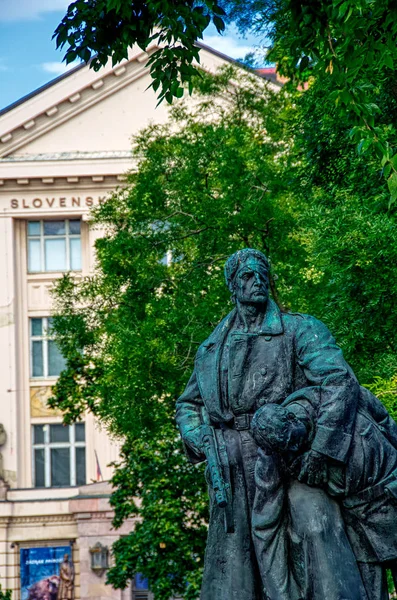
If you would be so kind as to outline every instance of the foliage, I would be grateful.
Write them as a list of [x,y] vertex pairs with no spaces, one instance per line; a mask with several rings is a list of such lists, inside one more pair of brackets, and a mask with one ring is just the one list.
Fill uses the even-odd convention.
[[3,591],[1,584],[0,585],[0,600],[12,600],[12,591],[10,590]]
[[227,0],[225,6],[229,18],[235,18],[241,29],[254,31],[269,44],[268,59],[276,63],[279,71],[293,82],[302,82],[313,76],[317,78],[326,76],[329,80],[329,96],[324,99],[323,114],[334,107],[340,119],[347,120],[351,135],[361,152],[374,151],[380,160],[393,202],[397,199],[397,178],[396,131],[394,122],[389,122],[386,128],[377,124],[377,115],[382,112],[382,91],[386,83],[390,92],[395,93],[396,88],[395,71],[397,63],[397,5],[391,0],[315,0],[283,0],[279,1],[253,0],[246,2]]
[[[349,118],[341,119],[337,107],[324,114],[324,103],[332,88],[332,82],[324,75],[296,100],[296,118],[291,126],[295,146],[291,152],[291,168],[287,173],[293,178],[292,191],[301,198],[302,213],[299,219],[300,228],[299,237],[307,252],[307,266],[303,274],[305,278],[305,306],[299,298],[299,310],[307,310],[327,322],[363,383],[371,383],[375,374],[388,380],[396,371],[397,321],[394,309],[397,286],[397,253],[396,214],[394,206],[390,206],[387,187],[380,173],[376,156],[358,154],[349,134]],[[396,118],[397,103],[386,85],[381,96],[383,110],[378,122],[385,126]]]
[[361,152],[375,151],[387,180],[392,203],[397,200],[397,164],[396,127],[391,121],[386,128],[377,125],[377,116],[381,111],[381,91],[386,81],[391,91],[396,92],[395,70],[397,65],[397,4],[392,0],[260,0],[224,0],[219,3],[209,0],[194,1],[189,0],[137,3],[124,0],[78,0],[71,4],[66,15],[55,32],[58,47],[67,44],[66,62],[73,61],[77,56],[87,62],[95,52],[91,65],[97,69],[112,55],[113,65],[127,56],[128,47],[136,43],[144,50],[159,33],[159,42],[165,46],[153,54],[150,60],[154,89],[161,87],[159,99],[171,102],[173,98],[182,96],[185,82],[191,87],[195,70],[192,65],[199,55],[195,42],[202,38],[203,32],[212,19],[219,32],[223,32],[225,20],[236,20],[241,32],[254,31],[262,43],[269,46],[268,59],[277,64],[279,71],[294,83],[305,81],[311,76],[320,77],[326,74],[330,81],[330,92],[323,105],[324,114],[334,106],[340,119],[346,119],[353,138]]
[[[58,341],[68,365],[56,384],[52,403],[64,411],[66,421],[82,418],[89,409],[112,434],[125,440],[112,484],[116,527],[129,516],[136,519],[135,530],[114,544],[115,566],[109,573],[109,582],[122,588],[137,571],[149,577],[156,599],[167,600],[171,595],[182,594],[189,599],[197,598],[206,533],[207,497],[202,471],[189,465],[182,452],[174,421],[175,400],[187,383],[197,347],[231,307],[229,293],[223,281],[222,268],[227,255],[244,246],[260,247],[277,263],[286,297],[295,280],[294,267],[304,258],[298,242],[288,236],[294,224],[294,200],[286,195],[283,204],[280,171],[286,149],[284,115],[290,110],[282,94],[274,95],[260,78],[244,74],[237,85],[238,74],[230,68],[214,79],[203,77],[197,84],[201,95],[172,109],[170,124],[149,126],[136,140],[139,172],[129,177],[128,184],[93,212],[93,226],[103,228],[105,236],[96,242],[97,265],[93,275],[80,281],[66,275],[56,289],[57,307],[54,323]],[[171,248],[173,260],[168,266],[164,259]]]
[[136,43],[144,52],[155,39],[163,48],[152,53],[148,62],[153,80],[152,85],[156,91],[160,87],[159,102],[165,98],[170,104],[174,97],[179,98],[183,95],[183,84],[190,81],[197,71],[192,65],[193,61],[199,62],[199,50],[194,43],[202,38],[204,30],[212,22],[220,34],[224,29],[223,10],[217,0],[204,0],[198,3],[193,0],[180,0],[166,1],[150,0],[146,2],[119,0],[76,0],[70,4],[64,17],[54,33],[57,48],[67,46],[65,57],[67,63],[73,62],[77,57],[86,62],[91,61],[91,66],[97,71],[111,56],[113,65],[128,57],[128,49]]

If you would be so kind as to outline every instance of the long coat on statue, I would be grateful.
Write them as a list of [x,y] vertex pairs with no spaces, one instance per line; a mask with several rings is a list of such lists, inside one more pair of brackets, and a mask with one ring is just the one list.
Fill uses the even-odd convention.
[[[202,424],[204,415],[214,427],[219,446],[226,446],[228,464],[223,465],[232,489],[234,533],[225,533],[224,510],[216,504],[210,485],[210,517],[201,600],[341,600],[367,600],[353,552],[347,538],[338,505],[322,490],[309,487],[297,481],[288,482],[287,501],[280,505],[276,496],[269,503],[269,486],[279,475],[271,472],[275,461],[267,464],[264,452],[258,457],[258,448],[249,429],[250,418],[263,403],[283,403],[294,391],[321,388],[321,401],[318,411],[316,432],[311,448],[332,459],[344,464],[350,447],[360,391],[360,386],[329,331],[319,320],[306,315],[280,312],[275,303],[269,299],[260,333],[244,333],[235,309],[218,326],[197,352],[194,371],[184,392],[177,402],[177,421],[182,438]],[[282,538],[288,542],[272,546],[272,530],[283,526],[288,534]],[[201,462],[205,457],[185,440],[185,449],[192,462]],[[273,589],[264,589],[261,572],[270,568],[272,572]]]

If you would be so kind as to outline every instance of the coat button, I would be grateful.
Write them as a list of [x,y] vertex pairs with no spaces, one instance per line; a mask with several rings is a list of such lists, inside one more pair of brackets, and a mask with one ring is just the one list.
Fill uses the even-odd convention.
[[267,369],[264,367],[263,366],[260,370],[260,374],[263,376],[265,376],[267,372]]
[[272,337],[273,336],[268,336],[268,335],[264,337],[265,341],[271,341]]

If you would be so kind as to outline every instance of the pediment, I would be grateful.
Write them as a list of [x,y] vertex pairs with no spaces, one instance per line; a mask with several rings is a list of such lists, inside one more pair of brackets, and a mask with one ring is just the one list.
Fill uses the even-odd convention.
[[[16,156],[40,155],[44,153],[58,152],[126,151],[131,149],[131,137],[151,122],[163,122],[167,119],[168,107],[165,102],[156,108],[157,98],[152,88],[147,89],[151,82],[147,61],[151,53],[158,48],[154,45],[145,53],[138,49],[132,49],[128,59],[114,67],[109,64],[96,73],[86,65],[80,66],[39,90],[0,115],[0,158]],[[226,64],[232,60],[203,45],[200,51],[201,66],[207,71],[215,71],[221,64]]]

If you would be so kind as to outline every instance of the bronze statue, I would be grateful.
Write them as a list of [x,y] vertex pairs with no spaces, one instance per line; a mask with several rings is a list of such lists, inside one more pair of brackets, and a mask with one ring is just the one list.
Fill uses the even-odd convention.
[[61,564],[59,577],[60,577],[58,592],[57,596],[57,600],[74,600],[74,570],[68,554],[65,554],[63,561]]
[[[244,249],[231,256],[225,266],[225,277],[236,307],[217,327],[197,352],[194,371],[184,392],[177,402],[177,421],[188,457],[193,463],[207,460],[206,474],[210,497],[210,517],[201,600],[383,600],[388,598],[384,562],[395,558],[396,539],[391,545],[389,555],[385,550],[397,526],[392,526],[397,460],[397,427],[377,398],[361,387],[326,326],[311,316],[281,311],[269,296],[269,262],[258,250]],[[383,433],[369,453],[374,461],[380,440],[389,453],[389,462],[367,467],[366,479],[357,473],[361,466],[351,458],[363,433],[362,413],[374,430]],[[384,513],[383,525],[375,525],[377,510]],[[358,497],[363,494],[364,515],[360,513]],[[354,486],[348,477],[362,477]],[[378,491],[367,494],[366,484]]]

